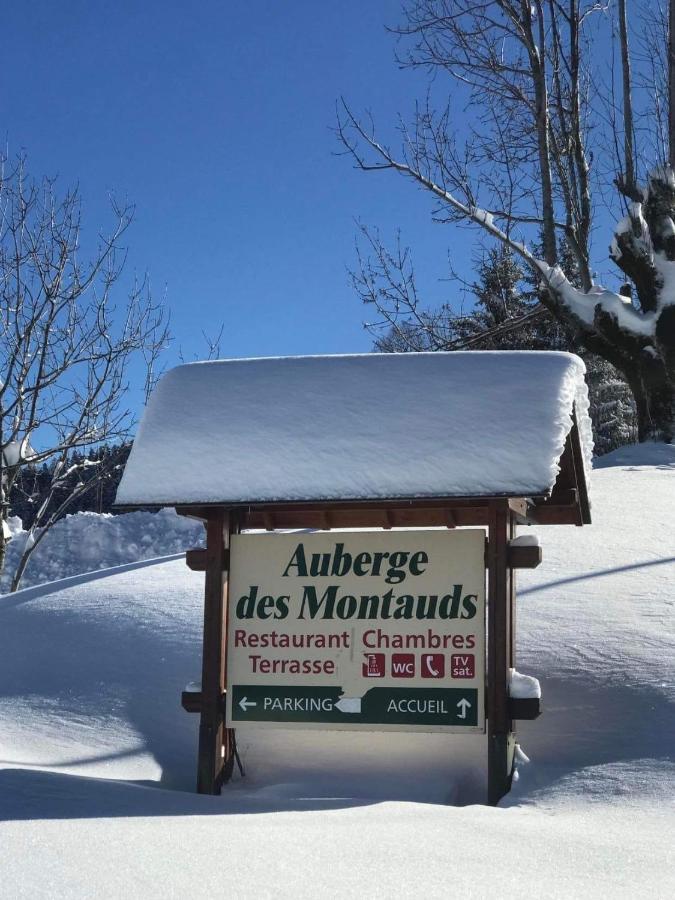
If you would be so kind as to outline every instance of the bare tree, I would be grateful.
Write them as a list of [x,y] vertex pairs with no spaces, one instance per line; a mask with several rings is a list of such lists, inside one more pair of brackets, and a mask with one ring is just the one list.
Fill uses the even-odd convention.
[[[145,375],[146,396],[153,380],[157,358],[167,341],[167,321],[162,307],[152,302],[146,280],[134,282],[126,300],[116,305],[111,294],[120,277],[126,256],[121,241],[132,220],[133,208],[112,203],[114,225],[110,234],[99,234],[86,261],[81,258],[81,203],[76,189],[58,198],[53,180],[34,182],[28,175],[23,157],[0,180],[0,525],[0,568],[2,572],[8,538],[9,497],[23,467],[51,460],[49,485],[36,500],[38,507],[10,586],[16,591],[32,553],[73,501],[109,473],[100,465],[95,477],[78,478],[79,471],[98,464],[74,452],[127,438],[135,421],[129,398],[130,363],[137,358]],[[61,494],[66,481],[73,486],[64,498]]]
[[[399,150],[377,136],[371,119],[357,116],[343,100],[338,111],[338,133],[344,149],[359,169],[394,171],[423,188],[437,199],[437,220],[472,223],[515,253],[539,281],[539,301],[584,347],[608,361],[623,374],[636,400],[640,440],[673,440],[675,433],[675,239],[675,174],[670,164],[675,136],[664,148],[662,97],[654,50],[631,51],[630,22],[659,37],[663,60],[674,61],[668,30],[660,24],[658,3],[641,3],[629,16],[626,0],[615,4],[577,0],[411,0],[404,8],[405,23],[395,30],[406,50],[399,63],[449,78],[453,91],[473,113],[469,136],[462,139],[452,131],[451,105],[437,112],[430,101],[418,108],[411,126],[399,121]],[[608,256],[629,282],[619,292],[596,284],[598,259],[593,239],[593,212],[608,203],[618,219]],[[575,278],[567,271],[561,250],[563,240],[571,254]],[[675,90],[669,96],[668,136],[673,133]],[[380,296],[380,309],[391,310],[384,295]],[[675,0],[669,0],[673,22]]]

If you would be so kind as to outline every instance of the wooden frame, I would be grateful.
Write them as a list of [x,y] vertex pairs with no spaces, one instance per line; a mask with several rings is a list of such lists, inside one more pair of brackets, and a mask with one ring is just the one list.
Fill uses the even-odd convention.
[[516,638],[515,569],[536,567],[541,561],[541,547],[511,545],[518,524],[585,524],[591,520],[576,417],[560,461],[560,474],[549,497],[461,497],[372,500],[312,501],[272,503],[222,503],[176,506],[177,513],[204,521],[207,534],[206,549],[188,550],[185,561],[192,570],[205,572],[204,626],[201,692],[184,693],[181,701],[186,710],[200,713],[197,791],[216,795],[231,775],[234,762],[234,735],[225,728],[224,712],[229,554],[230,536],[246,529],[278,530],[292,528],[326,530],[340,528],[447,527],[469,526],[486,528],[487,610],[487,688],[486,705],[488,760],[488,803],[495,805],[510,789],[513,770],[514,720],[536,718],[542,708],[539,700],[518,701],[508,697],[509,671],[516,663]]
[[513,727],[509,709],[509,668],[515,666],[515,597],[513,571],[508,564],[508,543],[515,535],[515,525],[513,513],[506,505],[496,503],[490,507],[487,554],[488,585],[487,622],[487,702],[486,707],[488,735],[488,803],[494,805],[510,790],[512,770],[511,750]]
[[[510,790],[514,739],[513,718],[520,708],[508,698],[509,669],[515,666],[515,586],[514,569],[535,566],[541,561],[541,547],[508,546],[515,535],[516,523],[523,518],[523,508],[506,497],[466,508],[452,504],[453,521],[444,522],[448,529],[465,522],[486,527],[487,611],[487,637],[488,659],[486,711],[488,734],[488,803],[495,804]],[[179,508],[180,514],[206,518],[207,549],[188,551],[186,562],[193,570],[206,572],[202,692],[183,693],[182,703],[186,710],[200,713],[198,788],[199,793],[218,793],[231,774],[234,762],[232,737],[224,727],[226,608],[229,537],[239,530],[239,521],[256,522],[248,510],[213,507],[207,509]],[[438,522],[438,511],[446,509],[443,505],[435,504],[429,507],[411,507],[419,524],[428,525]],[[346,521],[339,512],[347,512],[349,520],[353,521],[354,507],[342,508],[335,504],[330,512],[331,524]],[[372,521],[382,514],[382,506],[359,509],[358,522]],[[305,518],[298,518],[298,527],[309,527],[317,510],[307,509]],[[528,708],[523,717],[531,718],[532,711]],[[480,521],[475,514],[480,509]]]
[[224,781],[229,780],[234,762],[234,739],[225,726],[222,700],[225,690],[227,618],[227,596],[230,536],[238,530],[236,515],[221,508],[210,509],[206,521],[206,549],[200,557],[205,573],[205,591],[201,689],[198,706],[200,714],[197,789],[199,793],[218,794]]

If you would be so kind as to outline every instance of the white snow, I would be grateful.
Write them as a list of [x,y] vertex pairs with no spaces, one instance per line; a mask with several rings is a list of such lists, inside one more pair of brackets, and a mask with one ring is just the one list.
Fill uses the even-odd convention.
[[239,745],[245,770],[215,799],[193,794],[198,720],[180,709],[179,696],[187,680],[199,676],[203,578],[178,560],[43,593],[37,588],[0,598],[0,881],[3,896],[19,898],[215,897],[436,897],[663,898],[675,896],[672,835],[675,831],[675,635],[672,524],[675,446],[653,444],[611,453],[594,472],[595,525],[582,529],[559,526],[536,529],[544,549],[544,563],[536,570],[518,572],[518,668],[539,678],[546,712],[537,720],[519,725],[519,779],[499,808],[444,805],[473,798],[471,780],[458,780],[452,758],[463,737],[367,735],[311,732],[241,731]]
[[4,465],[11,467],[17,466],[22,462],[31,461],[37,454],[30,445],[28,437],[18,441],[11,441],[6,444],[2,450]]
[[672,219],[668,216],[663,219],[661,223],[660,231],[663,238],[669,238],[675,236],[675,224]]
[[528,699],[541,698],[541,688],[540,683],[537,678],[518,672],[515,668],[511,668],[509,675],[509,696],[513,698],[524,699]]
[[[116,515],[83,512],[67,516],[56,524],[33,553],[20,586],[27,587],[91,571],[180,552],[203,545],[204,530],[201,523],[179,516],[172,509],[163,509],[156,513],[138,512]],[[30,536],[22,527],[19,517],[13,517],[9,520],[13,540],[8,546],[5,570],[0,576],[0,593],[9,589],[12,574]]]
[[661,182],[671,189],[675,189],[675,173],[669,164],[655,166],[651,171],[649,175],[649,179],[648,190],[651,189],[653,182]]
[[185,365],[172,370],[160,382],[145,413],[117,494],[117,504],[124,505],[407,497],[493,495],[527,496],[547,493],[554,485],[574,403],[588,463],[592,445],[583,363],[571,354],[542,352],[457,352],[228,360]]
[[598,286],[587,293],[577,289],[569,282],[559,266],[552,267],[537,259],[536,263],[543,275],[546,283],[557,293],[572,312],[585,323],[593,326],[597,306],[615,318],[620,327],[631,333],[647,337],[653,337],[657,319],[656,313],[639,313],[632,304],[629,298]]
[[474,206],[471,211],[471,215],[476,222],[485,226],[489,229],[494,229],[494,217],[492,213]]
[[616,235],[624,234],[630,232],[632,228],[630,216],[624,216],[616,225],[614,230]]

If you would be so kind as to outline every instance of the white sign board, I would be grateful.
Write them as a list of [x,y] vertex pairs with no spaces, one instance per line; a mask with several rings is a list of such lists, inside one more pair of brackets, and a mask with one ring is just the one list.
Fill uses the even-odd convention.
[[485,532],[481,530],[352,532],[236,535],[232,539],[228,596],[227,723],[230,728],[242,724],[308,728],[415,731],[477,732],[485,731]]

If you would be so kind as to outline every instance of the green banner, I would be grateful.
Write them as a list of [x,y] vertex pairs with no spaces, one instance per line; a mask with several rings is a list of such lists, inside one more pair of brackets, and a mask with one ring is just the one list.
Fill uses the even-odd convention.
[[389,725],[477,727],[478,690],[467,688],[415,688],[379,687],[369,689],[362,698],[344,698],[340,687],[233,685],[232,690],[232,723],[257,722],[337,724],[346,725]]

